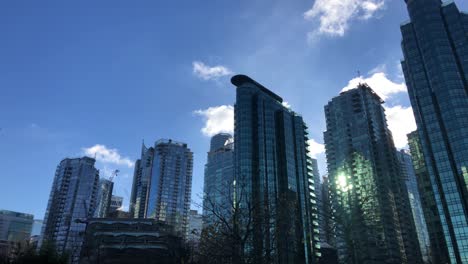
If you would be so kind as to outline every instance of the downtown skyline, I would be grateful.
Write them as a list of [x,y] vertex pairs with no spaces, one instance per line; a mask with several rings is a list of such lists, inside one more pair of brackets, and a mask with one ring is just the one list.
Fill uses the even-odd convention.
[[[182,33],[184,23],[175,23],[172,29],[155,26],[164,21],[163,11],[178,12],[174,7],[152,7],[161,18],[142,7],[126,10],[124,4],[106,9],[107,19],[122,19],[122,24],[110,25],[101,16],[105,6],[98,7],[93,11],[84,9],[86,3],[72,11],[73,6],[57,6],[43,11],[52,17],[47,19],[38,12],[44,7],[30,6],[24,10],[10,5],[0,9],[12,11],[0,16],[16,30],[0,26],[0,30],[9,41],[0,45],[6,64],[0,64],[0,86],[7,94],[0,99],[0,150],[2,182],[0,189],[0,208],[31,213],[37,218],[43,218],[56,164],[65,157],[96,156],[98,169],[105,178],[115,169],[123,171],[115,180],[116,194],[124,197],[124,204],[128,205],[133,174],[133,163],[138,157],[141,140],[150,143],[160,138],[173,138],[187,143],[194,152],[194,166],[192,199],[197,200],[203,189],[203,169],[211,135],[216,132],[232,132],[229,121],[217,122],[231,117],[235,91],[229,83],[229,78],[236,73],[246,73],[281,95],[298,112],[302,114],[309,128],[311,138],[323,145],[322,133],[325,128],[323,108],[327,101],[345,87],[354,88],[349,82],[359,69],[363,78],[387,101],[389,119],[396,120],[393,132],[407,121],[409,101],[398,64],[403,57],[399,46],[401,39],[399,24],[407,19],[404,1],[387,1],[366,19],[351,18],[343,36],[318,33],[308,39],[307,34],[321,27],[318,22],[304,19],[304,15],[313,5],[312,1],[302,1],[300,5],[286,7],[279,1],[269,4],[260,0],[249,12],[246,3],[241,5],[219,25],[212,25],[210,18],[205,20],[189,14],[190,7],[182,11],[185,23],[193,18],[199,23],[192,24],[184,35],[195,47],[181,46],[169,47],[173,43],[184,39],[173,35]],[[270,25],[261,24],[245,33],[241,31],[251,22],[266,18]],[[321,172],[326,173],[321,145],[313,149],[317,155]],[[33,204],[29,199],[7,199],[16,195],[19,189],[27,192],[29,197],[35,197]],[[268,35],[268,39],[259,41],[256,47],[248,47],[243,35],[256,42],[262,38],[257,35]],[[275,29],[284,18],[288,22],[280,28],[291,32],[272,36]],[[402,133],[402,140],[394,136],[398,148],[406,145],[405,135],[414,129]],[[228,7],[212,4],[210,11],[225,9],[222,14],[226,15]],[[461,10],[468,10],[467,2],[455,1]],[[203,33],[206,38],[195,42],[196,33]],[[231,25],[223,27],[240,20],[239,29]],[[27,20],[18,19],[28,14],[34,14]],[[55,25],[58,19],[64,19],[64,25]],[[65,18],[65,14],[76,16],[76,20]],[[265,10],[256,17],[255,10]],[[177,55],[175,47],[184,51]],[[40,28],[52,25],[49,31]],[[221,14],[211,19],[223,19]],[[39,22],[33,26],[34,16]],[[377,31],[381,26],[386,33]],[[276,42],[283,35],[285,40]],[[27,159],[29,166],[22,166]],[[276,54],[286,52],[287,56]],[[15,11],[19,18],[14,18]]]

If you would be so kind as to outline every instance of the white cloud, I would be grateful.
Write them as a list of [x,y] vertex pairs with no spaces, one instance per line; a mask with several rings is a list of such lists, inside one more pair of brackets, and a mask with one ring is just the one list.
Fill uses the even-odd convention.
[[407,144],[407,134],[415,130],[416,130],[416,123],[414,117],[413,111],[411,107],[406,107],[399,105],[391,107],[385,106],[388,126],[391,131],[393,136],[394,142],[396,148],[404,148]]
[[320,22],[319,26],[312,34],[319,35],[323,34],[333,36],[343,36],[349,27],[350,22],[354,19],[362,19],[366,20],[372,18],[377,11],[384,8],[385,0],[316,0],[312,8],[304,13],[304,18],[310,20],[314,20],[318,18]]
[[224,76],[233,74],[233,72],[225,66],[219,65],[211,67],[199,61],[195,61],[192,63],[193,67],[193,73],[198,77],[204,80],[208,80],[217,79]]
[[308,140],[309,147],[308,148],[310,157],[317,158],[317,155],[321,154],[325,152],[325,147],[324,145],[317,142],[313,139],[309,139],[311,140]]
[[[388,79],[384,72],[375,72],[371,76],[367,78],[359,77],[353,79],[349,81],[348,85],[342,89],[342,92],[345,91],[356,88],[359,83],[366,83],[384,100],[388,99],[391,96],[398,93],[406,92],[407,90],[406,86],[404,82],[400,83],[396,83]],[[375,69],[371,71],[372,73]]]
[[202,133],[207,136],[212,136],[218,133],[224,132],[229,133],[233,133],[234,129],[234,107],[230,105],[223,105],[221,106],[211,107],[207,109],[203,110],[198,110],[194,111],[195,114],[204,117],[205,121],[205,126],[201,130]]
[[96,160],[101,162],[104,163],[120,165],[124,165],[130,168],[133,167],[134,163],[133,161],[126,157],[122,157],[119,153],[117,149],[110,149],[108,148],[104,145],[97,144],[93,146],[88,148],[82,148],[83,151],[85,155],[92,157],[96,156]]

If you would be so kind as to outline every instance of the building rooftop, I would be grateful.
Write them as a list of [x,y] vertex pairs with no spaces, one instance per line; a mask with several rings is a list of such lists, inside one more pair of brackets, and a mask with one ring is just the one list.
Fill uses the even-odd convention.
[[384,102],[384,100],[376,93],[375,92],[367,83],[359,83],[357,87],[344,91],[340,92],[340,95],[342,95],[349,92],[358,90],[359,89],[366,90],[368,91],[377,99],[383,104]]
[[280,102],[283,102],[283,99],[279,96],[268,89],[251,78],[245,75],[236,75],[231,78],[231,83],[237,87],[241,86],[247,83],[253,84],[256,86],[265,93],[272,97],[276,100]]
[[6,210],[0,210],[0,215],[5,215],[9,216],[16,217],[24,218],[33,220],[34,218],[35,217],[31,214],[24,213],[12,211]]
[[159,139],[159,140],[155,142],[155,146],[162,144],[171,144],[183,147],[187,147],[187,143],[176,141],[175,141],[171,139]]

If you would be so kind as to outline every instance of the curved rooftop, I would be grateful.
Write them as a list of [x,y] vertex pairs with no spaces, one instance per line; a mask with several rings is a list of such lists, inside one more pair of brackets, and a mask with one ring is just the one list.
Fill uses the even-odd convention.
[[280,102],[283,102],[283,99],[278,95],[274,93],[265,87],[248,76],[244,75],[236,75],[231,78],[231,83],[237,87],[239,87],[245,84],[252,84],[256,86],[265,93],[272,97],[276,100]]

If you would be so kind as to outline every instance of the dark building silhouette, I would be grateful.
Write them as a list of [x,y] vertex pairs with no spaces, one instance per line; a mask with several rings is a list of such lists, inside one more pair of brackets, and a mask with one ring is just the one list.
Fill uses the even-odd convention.
[[104,264],[125,264],[129,263],[136,264],[148,264],[152,263],[163,264],[176,264],[183,263],[183,241],[182,237],[176,236],[173,227],[157,221],[153,219],[120,219],[101,218],[97,219],[90,219],[87,225],[84,242],[81,252],[80,264],[93,264],[97,263]]
[[[442,251],[440,255],[442,263],[468,263],[468,36],[468,14],[459,11],[455,3],[451,2],[443,3],[439,0],[405,0],[411,21],[401,26],[404,59],[402,65],[418,129],[418,134],[430,182],[431,188],[421,192],[428,192],[434,197],[436,209],[428,208],[423,208],[437,214],[433,217],[439,218],[441,227],[435,229],[431,224],[429,232],[436,234],[442,229],[444,241],[439,241],[439,245],[446,245],[445,249],[432,249]],[[433,235],[433,239],[439,236]]]
[[406,186],[397,157],[391,133],[388,128],[381,98],[366,84],[359,84],[357,88],[346,91],[331,100],[325,107],[327,129],[324,134],[328,170],[329,186],[334,217],[334,222],[333,230],[336,236],[336,241],[328,241],[337,248],[340,261],[344,263],[367,264],[389,263],[399,264],[404,263],[413,264],[422,262],[420,251]]

